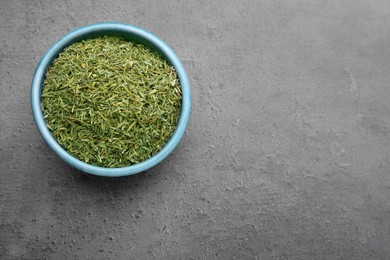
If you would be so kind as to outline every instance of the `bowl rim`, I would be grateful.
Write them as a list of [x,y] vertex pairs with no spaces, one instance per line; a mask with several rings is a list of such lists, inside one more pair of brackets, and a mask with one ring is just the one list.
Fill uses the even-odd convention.
[[[101,23],[97,23],[82,27],[68,33],[50,47],[41,59],[36,68],[33,78],[31,88],[31,97],[32,113],[36,124],[41,135],[50,148],[62,159],[70,165],[84,172],[95,175],[109,177],[115,177],[131,175],[142,172],[149,169],[159,163],[171,153],[180,141],[185,131],[189,119],[191,106],[191,97],[189,81],[183,66],[177,55],[168,45],[155,35],[145,30],[129,24],[113,22],[105,22]],[[84,39],[87,35],[99,34],[103,35],[105,33],[114,32],[131,35],[151,45],[153,49],[160,52],[175,68],[179,79],[182,91],[182,104],[178,123],[173,134],[162,149],[154,155],[146,160],[140,163],[128,166],[116,168],[107,168],[88,164],[78,159],[71,155],[57,143],[50,130],[47,128],[41,106],[41,95],[45,74],[47,69],[63,49],[74,42]]]

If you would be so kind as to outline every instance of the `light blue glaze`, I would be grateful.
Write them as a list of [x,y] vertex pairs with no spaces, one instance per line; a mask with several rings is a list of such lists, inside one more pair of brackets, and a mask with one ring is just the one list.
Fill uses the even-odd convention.
[[[72,166],[84,172],[96,175],[110,177],[114,177],[130,175],[142,172],[154,166],[160,162],[172,152],[181,139],[184,133],[189,119],[191,104],[191,96],[189,82],[186,73],[182,64],[177,56],[169,46],[156,36],[151,33],[139,28],[130,25],[118,23],[99,23],[80,28],[67,34],[52,46],[41,59],[36,69],[32,82],[31,95],[32,111],[37,127],[43,138],[49,146],[55,152],[66,162]],[[107,34],[121,36],[144,44],[162,54],[175,68],[181,84],[182,92],[182,104],[179,121],[175,131],[173,135],[162,149],[152,157],[147,160],[132,166],[117,168],[107,168],[90,165],[79,160],[69,154],[57,143],[52,134],[46,125],[41,107],[41,95],[45,72],[52,62],[64,48],[75,42],[88,38]]]

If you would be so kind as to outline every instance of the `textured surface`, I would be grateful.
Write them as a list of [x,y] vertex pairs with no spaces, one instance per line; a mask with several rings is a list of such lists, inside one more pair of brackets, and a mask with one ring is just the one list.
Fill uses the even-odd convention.
[[[124,1],[40,1],[0,0],[0,13],[0,259],[234,259],[390,259],[390,5],[385,1],[254,1]],[[119,21],[143,27],[158,35],[174,49],[185,65],[193,91],[193,109],[187,132],[177,149],[161,164],[142,174],[121,179],[106,179],[83,175],[63,162],[46,146],[33,123],[29,100],[30,83],[35,67],[47,48],[68,31],[97,21]]]

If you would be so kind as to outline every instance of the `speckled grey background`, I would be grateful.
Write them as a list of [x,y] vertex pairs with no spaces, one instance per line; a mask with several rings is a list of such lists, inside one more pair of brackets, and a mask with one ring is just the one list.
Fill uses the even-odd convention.
[[[386,1],[359,0],[331,1],[264,1],[107,1],[0,0],[0,259],[313,259],[390,259],[390,4]],[[109,179],[83,175],[60,160],[45,144],[33,123],[29,99],[30,84],[35,67],[46,50],[64,34],[78,27],[101,21],[118,21],[143,27],[159,36],[171,46],[183,61],[191,83],[193,98],[192,114],[186,134],[177,149],[163,163],[144,173],[132,177]]]

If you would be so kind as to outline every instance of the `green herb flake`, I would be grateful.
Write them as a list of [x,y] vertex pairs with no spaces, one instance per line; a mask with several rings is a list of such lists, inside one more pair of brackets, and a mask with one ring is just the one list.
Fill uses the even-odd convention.
[[181,87],[174,68],[157,53],[143,45],[112,36],[105,36],[75,43],[66,48],[52,64],[47,71],[42,94],[42,106],[47,126],[52,132],[54,137],[61,146],[76,158],[93,165],[105,167],[120,167],[132,165],[144,161],[158,152],[173,134],[178,121],[181,104]]

